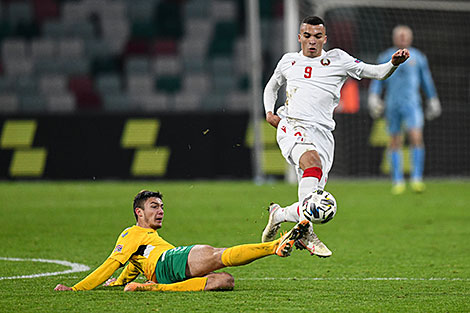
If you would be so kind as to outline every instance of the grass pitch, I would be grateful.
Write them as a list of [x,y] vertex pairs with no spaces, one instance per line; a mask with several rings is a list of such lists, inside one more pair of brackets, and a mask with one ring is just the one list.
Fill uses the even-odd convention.
[[297,198],[296,186],[279,183],[257,186],[247,182],[49,182],[0,182],[1,251],[0,257],[7,258],[64,260],[89,266],[90,271],[32,278],[4,279],[10,277],[64,271],[70,267],[52,263],[0,259],[0,312],[133,312],[137,311],[160,312],[289,312],[470,312],[470,181],[442,181],[428,182],[426,192],[417,196],[409,191],[400,196],[391,196],[389,181],[331,181],[326,187],[338,199],[338,214],[330,223],[316,227],[316,232],[333,252],[333,256],[326,259],[313,258],[304,251],[294,251],[290,258],[266,257],[249,265],[225,270],[235,275],[236,285],[233,292],[153,293],[123,293],[122,287],[104,288],[83,292],[53,292],[56,283],[73,285],[102,263],[111,252],[121,230],[135,223],[132,211],[132,197],[142,189],[160,190],[164,194],[165,210],[164,226],[158,233],[175,245],[202,243],[219,247],[258,242],[267,218],[266,206],[273,200],[285,206]]

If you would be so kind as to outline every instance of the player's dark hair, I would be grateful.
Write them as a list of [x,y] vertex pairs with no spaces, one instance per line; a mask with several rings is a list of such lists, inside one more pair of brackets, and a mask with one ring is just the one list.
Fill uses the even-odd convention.
[[318,25],[323,24],[325,26],[326,26],[324,22],[320,17],[316,16],[308,16],[304,18],[301,23],[302,24]]
[[136,208],[144,208],[145,201],[149,198],[155,197],[160,199],[162,200],[163,199],[163,195],[159,192],[155,192],[146,190],[141,190],[135,197],[133,203],[133,210],[136,220],[136,222],[138,217],[135,211]]

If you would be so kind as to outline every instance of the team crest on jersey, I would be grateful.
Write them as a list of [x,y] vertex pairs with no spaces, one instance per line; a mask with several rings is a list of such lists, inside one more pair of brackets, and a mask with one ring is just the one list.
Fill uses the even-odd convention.
[[321,59],[320,62],[323,66],[327,66],[330,65],[331,61],[328,59]]
[[114,252],[121,252],[123,247],[122,245],[117,245],[114,250]]
[[296,62],[297,61],[292,61],[291,65],[294,66]]

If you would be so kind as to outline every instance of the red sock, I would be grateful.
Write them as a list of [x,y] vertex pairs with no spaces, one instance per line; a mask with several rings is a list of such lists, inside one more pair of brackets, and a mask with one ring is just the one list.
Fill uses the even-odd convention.
[[323,174],[322,171],[323,170],[319,167],[310,167],[312,168],[307,168],[304,172],[302,178],[307,177],[312,177],[316,178],[320,181]]

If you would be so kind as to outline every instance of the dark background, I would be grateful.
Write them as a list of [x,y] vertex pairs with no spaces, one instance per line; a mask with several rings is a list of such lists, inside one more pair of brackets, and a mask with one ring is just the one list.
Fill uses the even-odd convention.
[[[0,130],[6,120],[34,119],[38,125],[32,147],[44,147],[47,151],[47,161],[42,178],[53,179],[132,179],[130,171],[135,149],[121,147],[121,137],[126,121],[135,118],[151,118],[160,120],[160,130],[154,146],[166,146],[171,151],[164,179],[228,178],[233,179],[246,179],[252,176],[250,148],[246,145],[245,139],[249,122],[249,115],[244,113],[232,114],[215,113],[211,114],[182,114],[135,115],[113,115],[95,114],[40,116],[0,116]],[[470,176],[470,143],[465,139],[470,137],[469,123],[470,119],[467,115],[444,113],[442,117],[426,125],[424,130],[426,149],[426,176]],[[385,147],[372,147],[369,143],[369,137],[373,121],[365,112],[352,115],[336,114],[337,127],[334,133],[336,144],[335,159],[331,175],[356,177],[361,176],[381,177],[380,165]],[[2,149],[0,153],[0,179],[12,179],[8,173],[13,149]],[[434,140],[437,136],[445,139],[438,141]]]

